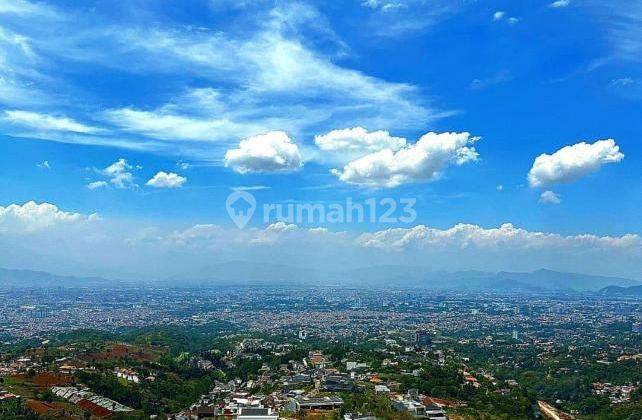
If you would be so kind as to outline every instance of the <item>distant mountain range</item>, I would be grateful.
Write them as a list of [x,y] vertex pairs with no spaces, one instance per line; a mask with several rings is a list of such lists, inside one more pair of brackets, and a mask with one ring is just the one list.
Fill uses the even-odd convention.
[[199,276],[179,277],[159,280],[123,281],[92,277],[61,276],[41,271],[0,269],[0,287],[105,287],[142,284],[156,284],[160,286],[205,286],[210,285],[229,286],[242,285],[263,286],[280,285],[303,286],[333,286],[406,289],[425,288],[443,290],[520,292],[593,291],[608,295],[642,294],[642,283],[631,279],[560,272],[542,269],[532,272],[506,272],[460,271],[456,272],[432,271],[428,267],[399,266],[387,265],[340,271],[319,270],[275,264],[253,263],[238,261],[212,265],[204,270],[199,270]]
[[390,266],[385,267],[374,267],[350,273],[357,279],[374,286],[381,285],[416,287],[426,287],[442,289],[462,290],[517,291],[539,292],[561,290],[586,291],[596,291],[608,286],[619,286],[624,287],[638,285],[642,283],[630,279],[560,272],[542,269],[532,272],[494,272],[472,271],[448,272],[432,272],[425,268],[400,269]]
[[23,270],[19,270],[0,268],[0,287],[90,287],[109,284],[114,282],[103,278],[97,277],[87,277],[61,276],[41,271]]

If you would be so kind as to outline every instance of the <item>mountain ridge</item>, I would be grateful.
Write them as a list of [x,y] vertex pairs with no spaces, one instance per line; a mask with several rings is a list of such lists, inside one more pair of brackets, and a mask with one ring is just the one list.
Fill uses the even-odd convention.
[[550,291],[590,291],[605,294],[627,294],[622,289],[633,287],[642,288],[642,282],[625,278],[571,273],[542,269],[531,272],[513,272],[509,271],[489,272],[472,270],[462,271],[432,271],[429,267],[384,265],[332,271],[276,264],[253,263],[240,261],[213,264],[201,270],[200,275],[170,277],[165,279],[130,281],[107,279],[100,277],[89,277],[58,275],[43,271],[0,268],[0,287],[108,287],[112,286],[156,284],[162,286],[255,286],[287,285],[294,286],[335,286],[414,289],[419,288],[442,290],[541,292]]

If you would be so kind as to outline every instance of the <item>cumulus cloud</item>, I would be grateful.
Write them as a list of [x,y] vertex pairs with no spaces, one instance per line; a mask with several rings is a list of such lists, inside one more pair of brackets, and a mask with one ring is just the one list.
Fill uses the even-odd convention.
[[86,187],[92,190],[108,187],[110,185],[116,188],[121,189],[137,188],[138,186],[134,181],[134,177],[132,170],[142,168],[139,166],[135,167],[129,164],[126,159],[121,158],[110,165],[103,169],[98,169],[94,168],[95,172],[108,179],[104,180],[92,181]]
[[197,224],[186,229],[174,232],[167,238],[174,244],[182,246],[197,246],[206,243],[212,244],[215,243],[226,242],[230,237],[222,227],[212,224]]
[[45,229],[59,225],[71,224],[96,219],[98,215],[94,214],[88,216],[78,213],[61,211],[56,205],[48,203],[41,203],[39,204],[34,201],[29,201],[22,205],[16,204],[11,204],[5,207],[0,206],[0,234],[5,233],[29,233]]
[[258,231],[256,236],[252,239],[252,243],[267,244],[273,244],[281,239],[283,236],[299,231],[300,228],[294,224],[290,224],[280,221],[267,226],[264,230]]
[[438,179],[447,167],[453,165],[459,166],[478,159],[478,154],[473,145],[480,137],[473,137],[467,132],[458,133],[454,132],[438,133],[431,132],[424,135],[414,144],[409,145],[398,150],[386,149],[372,153],[350,162],[341,170],[336,169],[332,171],[341,180],[347,183],[369,187],[378,188],[382,187],[391,188],[404,184],[416,182],[429,182]]
[[132,188],[136,186],[133,180],[133,175],[130,171],[134,168],[123,158],[121,158],[101,171],[103,172],[101,173],[110,178],[109,182],[117,188]]
[[618,237],[585,234],[566,236],[554,233],[530,231],[516,227],[512,224],[506,223],[497,228],[484,228],[480,226],[471,224],[458,224],[448,229],[439,229],[420,225],[410,228],[394,228],[360,235],[357,240],[358,244],[364,247],[389,249],[420,248],[442,248],[447,247],[459,249],[473,247],[483,249],[531,249],[554,248],[588,249],[593,248],[610,248],[617,249],[630,248],[642,246],[642,238],[636,234],[628,234]]
[[127,243],[132,246],[139,244],[163,245],[170,248],[180,247],[198,249],[208,249],[235,246],[241,247],[271,245],[279,244],[297,246],[296,244],[307,243],[326,244],[331,245],[341,243],[347,243],[347,234],[343,232],[334,232],[322,227],[304,227],[282,221],[278,221],[261,228],[254,228],[242,230],[234,229],[227,229],[221,226],[213,224],[198,224],[182,229],[166,233],[160,232],[156,229],[145,229],[128,239]]
[[161,244],[173,248],[177,246],[198,249],[206,249],[233,246],[244,248],[250,246],[277,245],[290,246],[295,249],[303,244],[314,244],[322,246],[337,246],[352,247],[353,251],[372,249],[399,251],[461,251],[467,249],[482,252],[486,255],[501,250],[506,255],[519,251],[529,251],[535,255],[537,251],[570,251],[611,250],[615,251],[642,250],[642,237],[636,234],[625,234],[621,236],[600,236],[592,234],[565,235],[549,232],[531,231],[517,227],[510,223],[506,223],[494,228],[486,228],[473,224],[457,224],[449,228],[442,229],[420,225],[408,228],[392,228],[368,233],[352,234],[342,231],[333,231],[323,227],[307,227],[282,221],[278,221],[261,228],[254,228],[242,230],[225,228],[215,224],[199,224],[167,233],[146,229],[136,239],[132,239],[130,244],[142,243]]
[[4,112],[3,120],[6,122],[26,127],[37,130],[48,131],[63,131],[88,134],[101,131],[100,129],[83,124],[69,118],[65,117],[54,116],[46,114],[19,110],[8,110]]
[[504,15],[505,17],[505,12],[503,11],[495,11],[493,15],[493,20],[496,21],[503,19]]
[[624,157],[614,139],[598,140],[591,144],[583,142],[561,148],[551,155],[547,154],[542,154],[536,158],[528,174],[528,182],[531,187],[544,187],[552,184],[573,182],[599,170],[603,164],[620,162]]
[[552,191],[548,190],[543,192],[542,192],[540,196],[539,202],[543,204],[560,204],[561,200],[560,195],[559,195]]
[[179,188],[186,182],[187,178],[171,172],[167,173],[163,171],[160,171],[150,179],[145,185],[151,186],[157,188]]
[[[530,231],[507,224],[492,229],[470,224],[461,224],[443,229],[420,226],[384,230],[360,235],[356,232],[338,232],[280,221],[261,228],[238,229],[210,224],[189,225],[177,228],[172,225],[151,225],[145,221],[106,220],[99,223],[88,222],[94,217],[52,209],[43,212],[47,217],[23,217],[26,221],[16,221],[16,205],[0,209],[0,243],[3,249],[11,250],[12,255],[1,254],[6,265],[24,265],[39,269],[54,270],[64,267],[78,274],[78,264],[93,273],[110,276],[122,271],[141,278],[146,275],[163,277],[201,272],[206,276],[213,263],[246,260],[249,254],[254,261],[291,265],[295,259],[324,268],[330,260],[353,267],[366,266],[373,262],[407,265],[409,261],[421,261],[438,269],[454,270],[469,269],[492,270],[532,270],[544,267],[565,271],[582,270],[614,275],[639,276],[640,268],[636,262],[642,254],[642,239],[638,235],[602,236],[587,234],[565,236],[555,233]],[[48,261],[39,266],[36,257],[46,251]]]
[[335,244],[344,241],[347,237],[345,232],[333,232],[326,228],[322,227],[317,227],[309,228],[300,226],[282,221],[278,221],[267,226],[263,229],[257,229],[250,232],[252,236],[251,241],[252,244],[266,245],[272,245],[278,243],[300,243],[298,242],[308,243],[312,242],[319,243]]
[[314,141],[319,150],[326,154],[330,154],[333,159],[345,162],[367,154],[387,149],[397,151],[406,145],[406,138],[391,136],[388,131],[382,130],[368,132],[364,127],[359,127],[333,130],[325,134],[315,136]]
[[280,172],[297,170],[303,166],[302,157],[298,147],[286,133],[281,131],[268,132],[268,133],[247,138],[241,141],[237,149],[231,149],[226,152],[225,157],[225,165],[237,172],[243,174],[251,172]]
[[147,227],[129,236],[125,241],[129,246],[134,247],[142,245],[150,246],[154,249],[164,248],[168,249],[187,248],[198,250],[218,248],[225,246],[247,242],[247,232],[243,231],[235,231],[227,230],[220,226],[215,224],[195,224],[195,225],[180,229],[167,232],[160,228],[156,227]]

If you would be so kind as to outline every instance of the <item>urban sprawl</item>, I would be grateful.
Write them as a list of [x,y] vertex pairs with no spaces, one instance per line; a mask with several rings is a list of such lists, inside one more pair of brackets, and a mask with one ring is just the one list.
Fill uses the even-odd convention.
[[589,292],[521,293],[450,292],[426,290],[369,290],[332,287],[201,287],[165,288],[144,286],[104,288],[5,288],[0,293],[0,418],[149,418],[190,419],[213,418],[240,419],[531,419],[642,419],[642,300],[634,297],[608,297]]

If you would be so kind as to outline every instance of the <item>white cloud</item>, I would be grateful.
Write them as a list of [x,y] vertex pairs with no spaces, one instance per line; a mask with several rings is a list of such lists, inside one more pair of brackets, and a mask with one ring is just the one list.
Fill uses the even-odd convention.
[[284,14],[273,12],[262,27],[247,37],[237,37],[230,33],[186,32],[154,30],[150,31],[137,31],[127,30],[117,35],[133,49],[147,56],[160,70],[192,71],[218,82],[225,81],[239,87],[233,90],[236,100],[245,95],[251,95],[257,105],[267,99],[278,99],[275,95],[296,94],[305,108],[326,109],[322,102],[335,108],[345,106],[347,111],[356,111],[358,107],[367,112],[373,111],[383,117],[383,108],[372,109],[372,105],[389,104],[388,112],[394,111],[393,104],[416,117],[426,116],[421,106],[414,103],[416,87],[401,83],[391,83],[333,63],[325,55],[316,53],[302,36],[303,31],[284,33],[292,27],[280,21]]
[[186,228],[168,232],[156,226],[148,226],[129,234],[124,240],[126,244],[133,248],[139,246],[147,246],[154,250],[163,249],[175,249],[178,247],[189,247],[195,249],[201,249],[212,248],[212,246],[222,244],[229,244],[230,237],[222,227],[212,224],[197,224]]
[[372,9],[380,10],[385,11],[397,7],[403,6],[407,7],[407,5],[403,5],[402,3],[398,3],[389,1],[373,0],[364,0],[361,4],[365,7]]
[[283,222],[279,221],[269,225],[263,230],[258,230],[256,236],[252,239],[251,243],[262,244],[273,244],[281,240],[283,236],[299,231],[299,227],[294,224],[290,224]]
[[502,191],[504,190],[504,186],[502,184],[498,184],[496,187],[497,192],[498,191]]
[[11,14],[20,16],[33,15],[39,15],[51,17],[55,17],[57,14],[55,10],[43,3],[34,3],[24,0],[4,0],[0,2],[0,14]]
[[[50,69],[64,62],[82,66],[86,63],[125,72],[163,77],[177,77],[184,82],[175,85],[189,85],[185,78],[195,76],[218,88],[188,89],[185,93],[170,92],[151,101],[156,104],[164,97],[171,97],[172,101],[150,108],[148,98],[132,97],[131,105],[109,109],[103,112],[85,111],[90,121],[101,117],[111,136],[78,136],[77,133],[94,134],[100,129],[67,118],[61,123],[74,131],[61,132],[13,131],[14,137],[30,137],[77,144],[99,144],[221,162],[223,153],[235,140],[279,129],[301,138],[336,126],[361,125],[371,127],[422,128],[434,120],[452,114],[435,110],[418,86],[406,83],[390,82],[349,67],[338,59],[346,53],[346,46],[334,33],[323,15],[309,4],[288,4],[287,7],[257,7],[241,32],[234,23],[218,25],[215,30],[157,24],[126,26],[96,12],[96,21],[92,25],[80,23],[73,37],[61,37],[66,23],[31,17],[28,26],[12,25],[27,33],[20,43],[41,55],[39,60],[25,64],[28,59],[22,47],[12,40],[12,46],[21,54],[11,54],[12,72],[0,72],[0,103],[10,96],[13,108],[26,99],[32,101],[41,82],[65,86],[67,74],[53,74]],[[64,107],[97,99],[84,97],[80,90],[58,98]],[[43,72],[42,80],[31,77],[15,77],[17,67]],[[73,8],[66,10],[70,20],[77,17]],[[194,142],[218,143],[213,146]]]
[[447,18],[454,15],[471,3],[464,1],[459,2],[448,0],[366,0],[361,2],[362,6],[371,11],[369,19],[361,25],[366,27],[363,29],[379,37],[397,37],[424,31],[438,24]]
[[[343,121],[372,122],[368,125],[387,126],[391,123],[401,126],[421,126],[437,116],[420,100],[418,89],[410,84],[392,83],[334,63],[324,54],[316,52],[300,30],[298,18],[276,10],[263,19],[259,28],[251,28],[242,36],[224,32],[126,29],[110,31],[108,35],[120,39],[114,49],[105,50],[106,57],[92,57],[106,61],[110,66],[118,62],[112,55],[136,53],[139,58],[133,66],[128,65],[127,70],[133,71],[192,72],[217,84],[229,86],[215,102],[226,118],[210,121],[202,116],[184,115],[165,108],[153,112],[127,108],[106,113],[108,118],[126,129],[147,135],[171,137],[175,134],[192,139],[209,138],[220,127],[241,130],[246,123],[258,120],[267,125],[273,119],[282,119],[285,115],[298,126],[309,127],[321,120],[337,124]],[[297,98],[296,105],[289,106],[293,112],[284,115],[284,106],[293,95]],[[293,127],[282,127],[291,133]],[[283,23],[283,18],[296,20]],[[83,46],[71,45],[74,50]],[[182,101],[196,101],[194,97]],[[206,100],[212,102],[211,94]],[[171,130],[164,134],[165,127]],[[121,45],[128,45],[124,51]]]
[[103,170],[103,174],[110,177],[110,183],[118,188],[128,188],[133,186],[133,174],[129,171],[134,168],[127,163],[126,159],[121,158]]
[[303,166],[301,154],[298,147],[286,133],[281,131],[274,131],[268,133],[247,138],[241,141],[237,149],[231,149],[226,152],[225,157],[225,165],[242,174],[250,172],[277,172],[297,170]]
[[260,185],[255,185],[253,186],[245,186],[231,187],[231,190],[236,191],[256,191],[268,189],[272,188],[270,186]]
[[506,223],[497,228],[484,228],[480,226],[471,224],[459,224],[444,230],[420,225],[410,228],[394,228],[360,235],[356,242],[361,246],[366,247],[389,249],[401,249],[414,247],[423,249],[436,248],[449,248],[460,249],[472,247],[482,249],[540,249],[544,248],[587,249],[595,248],[599,249],[610,248],[616,249],[631,248],[642,246],[642,238],[636,234],[628,234],[618,237],[585,234],[566,236],[553,233],[530,231],[516,227],[510,223]]
[[624,158],[624,154],[619,151],[619,147],[612,138],[598,141],[591,144],[583,142],[561,148],[551,155],[542,154],[536,158],[531,169],[528,174],[528,182],[531,187],[544,187],[552,184],[573,182],[591,173],[598,171],[603,164],[620,162]]
[[[9,108],[28,106],[33,107],[47,105],[57,102],[58,94],[47,88],[42,89],[41,82],[51,82],[51,78],[40,71],[44,59],[36,53],[37,49],[31,36],[24,34],[24,27],[17,31],[10,29],[11,23],[24,22],[28,21],[22,15],[19,19],[14,16],[3,16],[1,9],[10,3],[0,1],[0,103]],[[1,117],[0,121],[5,121]]]
[[293,132],[300,132],[310,125],[317,124],[329,115],[324,111],[313,110],[312,105],[294,104],[276,99],[272,99],[265,103],[259,97],[263,95],[259,92],[232,91],[223,93],[212,89],[198,88],[189,90],[178,96],[172,101],[156,109],[144,111],[130,107],[106,111],[101,115],[110,123],[131,134],[160,140],[168,151],[204,160],[221,162],[223,153],[239,139],[285,128]]
[[[0,43],[2,43],[4,47],[8,47],[9,51],[5,52],[5,56],[8,53],[18,53],[20,57],[17,58],[30,59],[36,58],[28,37],[19,34],[0,26]],[[6,61],[10,59],[3,57],[3,59],[0,63],[0,68],[5,68],[10,64]]]
[[277,222],[263,228],[238,229],[205,224],[176,228],[174,223],[155,226],[144,220],[129,221],[110,219],[97,223],[88,223],[96,217],[54,210],[41,212],[58,217],[22,217],[27,221],[16,221],[15,211],[0,208],[0,247],[8,251],[0,255],[4,264],[78,274],[91,273],[111,277],[124,274],[129,278],[156,278],[178,276],[185,277],[198,272],[207,277],[213,263],[247,260],[249,254],[253,262],[291,265],[294,260],[325,269],[329,260],[345,267],[363,267],[373,263],[407,265],[413,261],[421,261],[439,270],[533,270],[543,267],[564,271],[576,271],[639,277],[640,267],[636,262],[642,254],[642,239],[638,235],[602,236],[587,234],[565,236],[548,232],[527,231],[507,223],[495,229],[462,223],[446,229],[417,226],[405,229],[392,229],[364,234],[331,231],[325,228],[312,228]]
[[157,188],[178,188],[182,186],[187,180],[187,178],[171,172],[167,173],[163,171],[160,171],[150,179],[145,185],[151,186]]
[[174,115],[165,110],[143,111],[130,108],[111,110],[104,113],[105,117],[111,122],[124,130],[163,140],[181,141],[185,140],[210,142],[219,140],[222,133],[226,136],[239,133],[245,133],[249,130],[242,124],[225,119],[209,119],[197,117]]
[[0,206],[0,234],[6,233],[13,234],[30,233],[41,230],[60,225],[67,225],[96,219],[97,215],[93,214],[88,216],[79,213],[67,212],[61,210],[55,205],[48,203],[43,203],[39,204],[33,201],[29,201],[22,205],[16,204],[12,204],[5,207]]
[[364,127],[355,127],[353,128],[339,129],[331,131],[325,134],[315,136],[314,141],[318,148],[332,159],[338,162],[346,162],[365,155],[371,153],[387,149],[397,151],[406,145],[406,138],[391,136],[388,131],[382,130],[368,132]]
[[43,94],[34,89],[29,86],[28,82],[18,80],[10,75],[0,71],[0,103],[2,103],[10,106],[21,105],[31,105],[41,102],[43,98]]
[[164,232],[160,229],[156,227],[149,227],[145,228],[126,239],[125,242],[132,247],[139,245],[149,245],[153,247],[163,246],[172,249],[179,247],[187,247],[197,249],[208,249],[222,245],[228,245],[233,242],[233,236],[229,235],[227,231],[218,225],[212,224],[197,224],[192,226],[170,232]]
[[332,244],[333,243],[342,243],[346,238],[346,232],[332,232],[327,229],[322,227],[308,228],[301,227],[295,224],[290,224],[282,221],[278,221],[269,225],[263,229],[258,229],[251,232],[253,236],[249,242],[253,244],[266,245],[273,245],[277,243],[290,243],[311,242]]
[[226,231],[218,225],[208,224],[198,224],[181,231],[175,231],[168,237],[169,241],[177,245],[184,246],[196,246],[208,243],[212,244],[213,243],[227,242],[230,238]]
[[502,11],[497,11],[493,13],[493,21],[497,22],[500,21],[505,20],[510,24],[515,24],[519,22],[519,19],[515,17],[508,17],[506,16],[506,12]]
[[66,131],[85,134],[94,133],[101,131],[100,129],[83,124],[66,117],[60,117],[33,112],[18,110],[8,110],[4,112],[3,121],[37,130],[50,131]]
[[571,2],[570,0],[558,0],[549,4],[549,7],[554,8],[563,8],[569,6]]
[[51,167],[50,163],[46,160],[40,163],[36,164],[37,167],[43,169],[47,169],[47,170],[51,169]]
[[281,221],[277,221],[262,228],[254,228],[242,230],[224,228],[218,225],[210,224],[197,224],[187,228],[166,233],[160,232],[156,229],[146,229],[127,239],[127,243],[133,246],[137,244],[162,245],[172,248],[181,247],[196,249],[208,249],[235,246],[242,247],[272,245],[279,244],[296,247],[303,243],[311,243],[333,245],[341,243],[348,245],[346,232],[332,232],[322,227],[307,228]]
[[[115,187],[120,189],[133,188],[138,187],[134,182],[134,177],[131,171],[135,168],[127,162],[124,158],[121,158],[104,169],[97,172],[109,178],[109,183]],[[90,188],[90,190],[104,186],[104,184],[92,182],[89,185],[93,184],[94,188]]]
[[90,182],[87,186],[88,189],[93,190],[103,188],[108,186],[108,183],[104,181],[93,181],[95,182]]
[[539,251],[568,252],[572,251],[611,250],[615,251],[642,250],[642,238],[636,234],[625,234],[621,236],[600,236],[592,234],[562,235],[556,233],[533,231],[519,228],[510,223],[503,224],[496,228],[486,228],[472,224],[457,224],[449,228],[441,229],[420,225],[408,228],[394,228],[356,235],[341,231],[332,231],[324,227],[306,227],[281,221],[277,221],[263,228],[256,228],[241,230],[224,228],[218,225],[208,224],[199,224],[183,229],[165,233],[156,230],[143,232],[129,241],[131,245],[137,243],[160,244],[171,247],[177,246],[201,249],[228,247],[232,245],[240,247],[274,245],[292,246],[294,250],[302,244],[315,244],[333,247],[337,245],[354,247],[354,251],[361,249],[376,249],[400,251],[422,250],[427,251],[455,251],[470,250],[488,255],[498,251],[503,251],[509,255],[513,252],[526,251],[532,252]]
[[543,192],[542,192],[540,196],[539,202],[543,204],[559,204],[561,203],[561,199],[559,195],[552,191],[548,190]]
[[484,78],[477,78],[472,80],[470,84],[470,88],[474,90],[479,90],[508,81],[512,78],[510,71],[506,70],[502,70],[495,73],[488,77]]
[[620,87],[624,87],[635,84],[640,82],[630,77],[622,77],[624,78],[619,78],[611,80],[611,85],[613,86]]
[[350,162],[341,170],[333,170],[333,173],[346,183],[377,188],[381,187],[392,188],[403,184],[417,182],[429,182],[438,179],[447,167],[453,165],[460,165],[477,160],[478,154],[472,145],[480,138],[471,136],[466,132],[458,133],[454,132],[438,133],[431,132],[424,135],[414,144],[409,145],[396,151],[389,149],[379,151]]
[[642,62],[642,2],[638,1],[615,1],[587,0],[582,2],[582,6],[594,16],[596,22],[604,31],[606,35],[606,40],[610,47],[609,55],[608,59],[616,59],[624,61],[638,62]]

